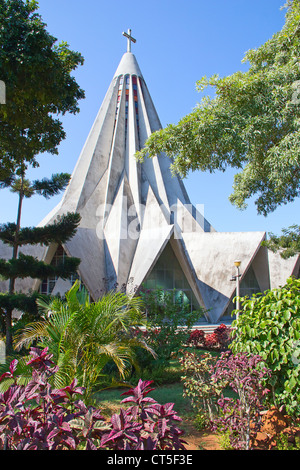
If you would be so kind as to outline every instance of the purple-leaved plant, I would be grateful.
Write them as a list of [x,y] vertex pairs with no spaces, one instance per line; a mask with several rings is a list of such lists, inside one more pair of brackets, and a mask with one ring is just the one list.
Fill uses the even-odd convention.
[[165,450],[176,450],[185,449],[184,444],[186,443],[181,438],[183,432],[175,424],[181,420],[174,409],[173,411],[174,403],[168,403],[164,405],[159,405],[152,397],[146,396],[155,389],[149,387],[154,381],[139,381],[137,386],[122,394],[127,396],[121,403],[133,403],[126,411],[121,409],[120,415],[114,415],[112,419],[113,428],[111,432],[103,438],[102,444],[106,444],[110,449],[117,445],[119,449],[150,450],[156,449]]
[[14,360],[10,365],[9,371],[1,375],[0,381],[8,378],[14,382],[5,393],[0,393],[0,450],[65,450],[70,449],[101,450],[106,449],[119,450],[184,449],[184,442],[181,438],[182,431],[174,424],[181,420],[173,409],[174,403],[161,405],[147,395],[154,389],[149,386],[152,382],[140,380],[137,386],[124,393],[129,396],[124,399],[123,403],[133,402],[132,406],[125,410],[121,408],[120,413],[112,416],[110,420],[106,420],[101,414],[100,409],[86,405],[79,397],[84,394],[84,388],[78,387],[76,379],[67,387],[60,389],[52,389],[47,379],[57,371],[57,367],[53,362],[47,348],[43,350],[32,348],[30,352],[31,358],[28,363],[33,369],[31,379],[27,385],[19,385],[16,374],[18,361]]
[[259,355],[239,353],[235,355],[228,352],[222,354],[220,359],[216,363],[212,377],[215,382],[221,382],[223,386],[228,386],[237,394],[237,398],[229,398],[222,395],[218,402],[221,412],[213,421],[213,429],[229,433],[230,444],[232,448],[240,450],[249,450],[251,445],[251,431],[259,427],[261,419],[260,411],[262,410],[265,399],[270,390],[265,385],[272,374]]

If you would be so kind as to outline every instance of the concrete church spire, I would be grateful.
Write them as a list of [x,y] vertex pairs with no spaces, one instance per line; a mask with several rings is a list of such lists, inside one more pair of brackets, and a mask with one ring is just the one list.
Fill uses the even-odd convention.
[[210,232],[214,230],[201,214],[191,204],[183,184],[179,178],[171,175],[169,159],[163,155],[159,155],[152,159],[147,159],[142,163],[138,162],[135,156],[136,152],[141,149],[151,133],[161,128],[161,124],[136,58],[131,51],[131,43],[136,41],[129,30],[124,35],[128,41],[127,49],[118,66],[98,114],[78,160],[69,185],[61,202],[40,225],[48,223],[61,214],[70,211],[76,211],[81,214],[82,220],[76,236],[63,247],[70,256],[75,253],[81,258],[80,273],[93,298],[98,298],[103,288],[104,278],[109,287],[115,284],[122,285],[131,281],[133,286],[139,287],[146,278],[168,242],[172,239],[173,247],[185,273],[192,295],[197,299],[197,303],[203,303],[196,279],[181,240],[182,231]]
[[[169,158],[162,154],[139,163],[135,156],[150,135],[161,128],[161,123],[135,56],[131,51],[131,44],[136,42],[129,29],[124,35],[127,39],[127,49],[120,61],[73,172],[70,182],[61,201],[41,223],[42,226],[53,221],[62,214],[75,210],[81,214],[81,223],[75,236],[62,247],[52,246],[40,249],[36,256],[50,263],[60,256],[75,256],[81,259],[78,274],[94,300],[98,299],[105,289],[125,285],[128,292],[145,284],[147,288],[175,289],[183,294],[193,307],[204,306],[208,311],[206,319],[211,322],[219,322],[231,303],[236,288],[230,280],[233,261],[238,258],[242,260],[241,268],[242,280],[249,291],[257,292],[284,283],[287,276],[299,271],[299,257],[285,262],[274,255],[270,256],[266,248],[260,245],[265,236],[264,232],[244,232],[217,233],[198,208],[192,205],[181,179],[171,174]],[[40,286],[39,282],[25,288],[41,289],[45,293],[62,294],[71,287],[73,280],[47,279]]]

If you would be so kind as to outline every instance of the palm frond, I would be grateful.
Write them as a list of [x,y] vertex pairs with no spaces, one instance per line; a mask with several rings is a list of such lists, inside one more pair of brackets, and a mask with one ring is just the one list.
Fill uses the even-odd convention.
[[47,324],[45,321],[43,321],[28,324],[25,328],[16,334],[14,341],[15,346],[17,351],[23,347],[28,348],[35,342],[39,340],[42,341],[48,336],[47,331]]
[[144,340],[133,338],[131,332],[134,327],[139,327],[146,324],[146,318],[143,312],[143,305],[141,299],[127,296],[123,293],[109,292],[97,301],[91,303],[85,293],[81,294],[79,290],[79,283],[75,283],[66,296],[66,300],[54,298],[49,304],[40,299],[38,301],[39,309],[44,315],[44,320],[26,326],[17,340],[18,347],[24,346],[28,347],[36,340],[49,347],[49,351],[53,354],[59,368],[54,377],[54,383],[56,387],[66,386],[76,377],[80,385],[86,388],[86,394],[90,395],[103,374],[104,367],[111,361],[115,364],[123,380],[133,365],[137,368],[136,359],[136,347],[146,348],[151,354],[156,355]]

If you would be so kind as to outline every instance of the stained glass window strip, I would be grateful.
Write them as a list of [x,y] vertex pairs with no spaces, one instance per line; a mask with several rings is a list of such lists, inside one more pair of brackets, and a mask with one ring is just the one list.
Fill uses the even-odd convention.
[[132,78],[133,93],[135,108],[135,113],[137,129],[138,135],[138,139],[139,137],[139,117],[138,102],[137,83],[137,78],[138,77],[134,76]]
[[115,124],[116,125],[117,120],[119,113],[122,96],[123,90],[124,87],[125,101],[125,146],[127,139],[127,133],[129,110],[129,103],[130,89],[132,90],[132,94],[133,98],[137,131],[138,135],[138,141],[139,139],[139,118],[138,95],[138,80],[141,80],[136,76],[132,76],[126,75],[121,77],[120,78],[117,99],[116,111]]

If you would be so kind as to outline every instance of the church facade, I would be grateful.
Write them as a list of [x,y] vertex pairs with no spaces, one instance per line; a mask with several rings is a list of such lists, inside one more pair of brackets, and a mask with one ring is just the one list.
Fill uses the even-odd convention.
[[[147,289],[161,288],[174,291],[194,308],[203,307],[206,311],[206,321],[215,324],[228,320],[237,285],[230,280],[236,272],[234,261],[240,260],[240,295],[249,295],[285,284],[286,279],[292,275],[299,277],[300,257],[296,256],[284,261],[279,254],[273,254],[260,244],[266,237],[266,232],[217,232],[201,212],[201,207],[192,205],[181,178],[171,175],[170,160],[163,154],[139,163],[135,156],[151,133],[161,128],[159,118],[135,56],[131,51],[130,43],[133,39],[128,30],[128,50],[123,56],[109,87],[98,114],[77,162],[69,184],[61,201],[55,209],[41,222],[40,226],[53,222],[61,214],[75,211],[81,214],[81,223],[75,236],[63,246],[37,247],[34,255],[49,263],[56,263],[66,256],[74,256],[81,259],[78,274],[71,279],[65,280],[56,278],[39,281],[24,281],[18,285],[20,290],[33,289],[49,294],[62,294],[70,288],[76,278],[81,279],[93,300],[97,300],[105,290],[121,285],[130,295],[143,285]],[[9,257],[9,253],[4,253],[5,247],[0,245],[0,255]],[[0,292],[7,288],[3,281],[0,285]]]

